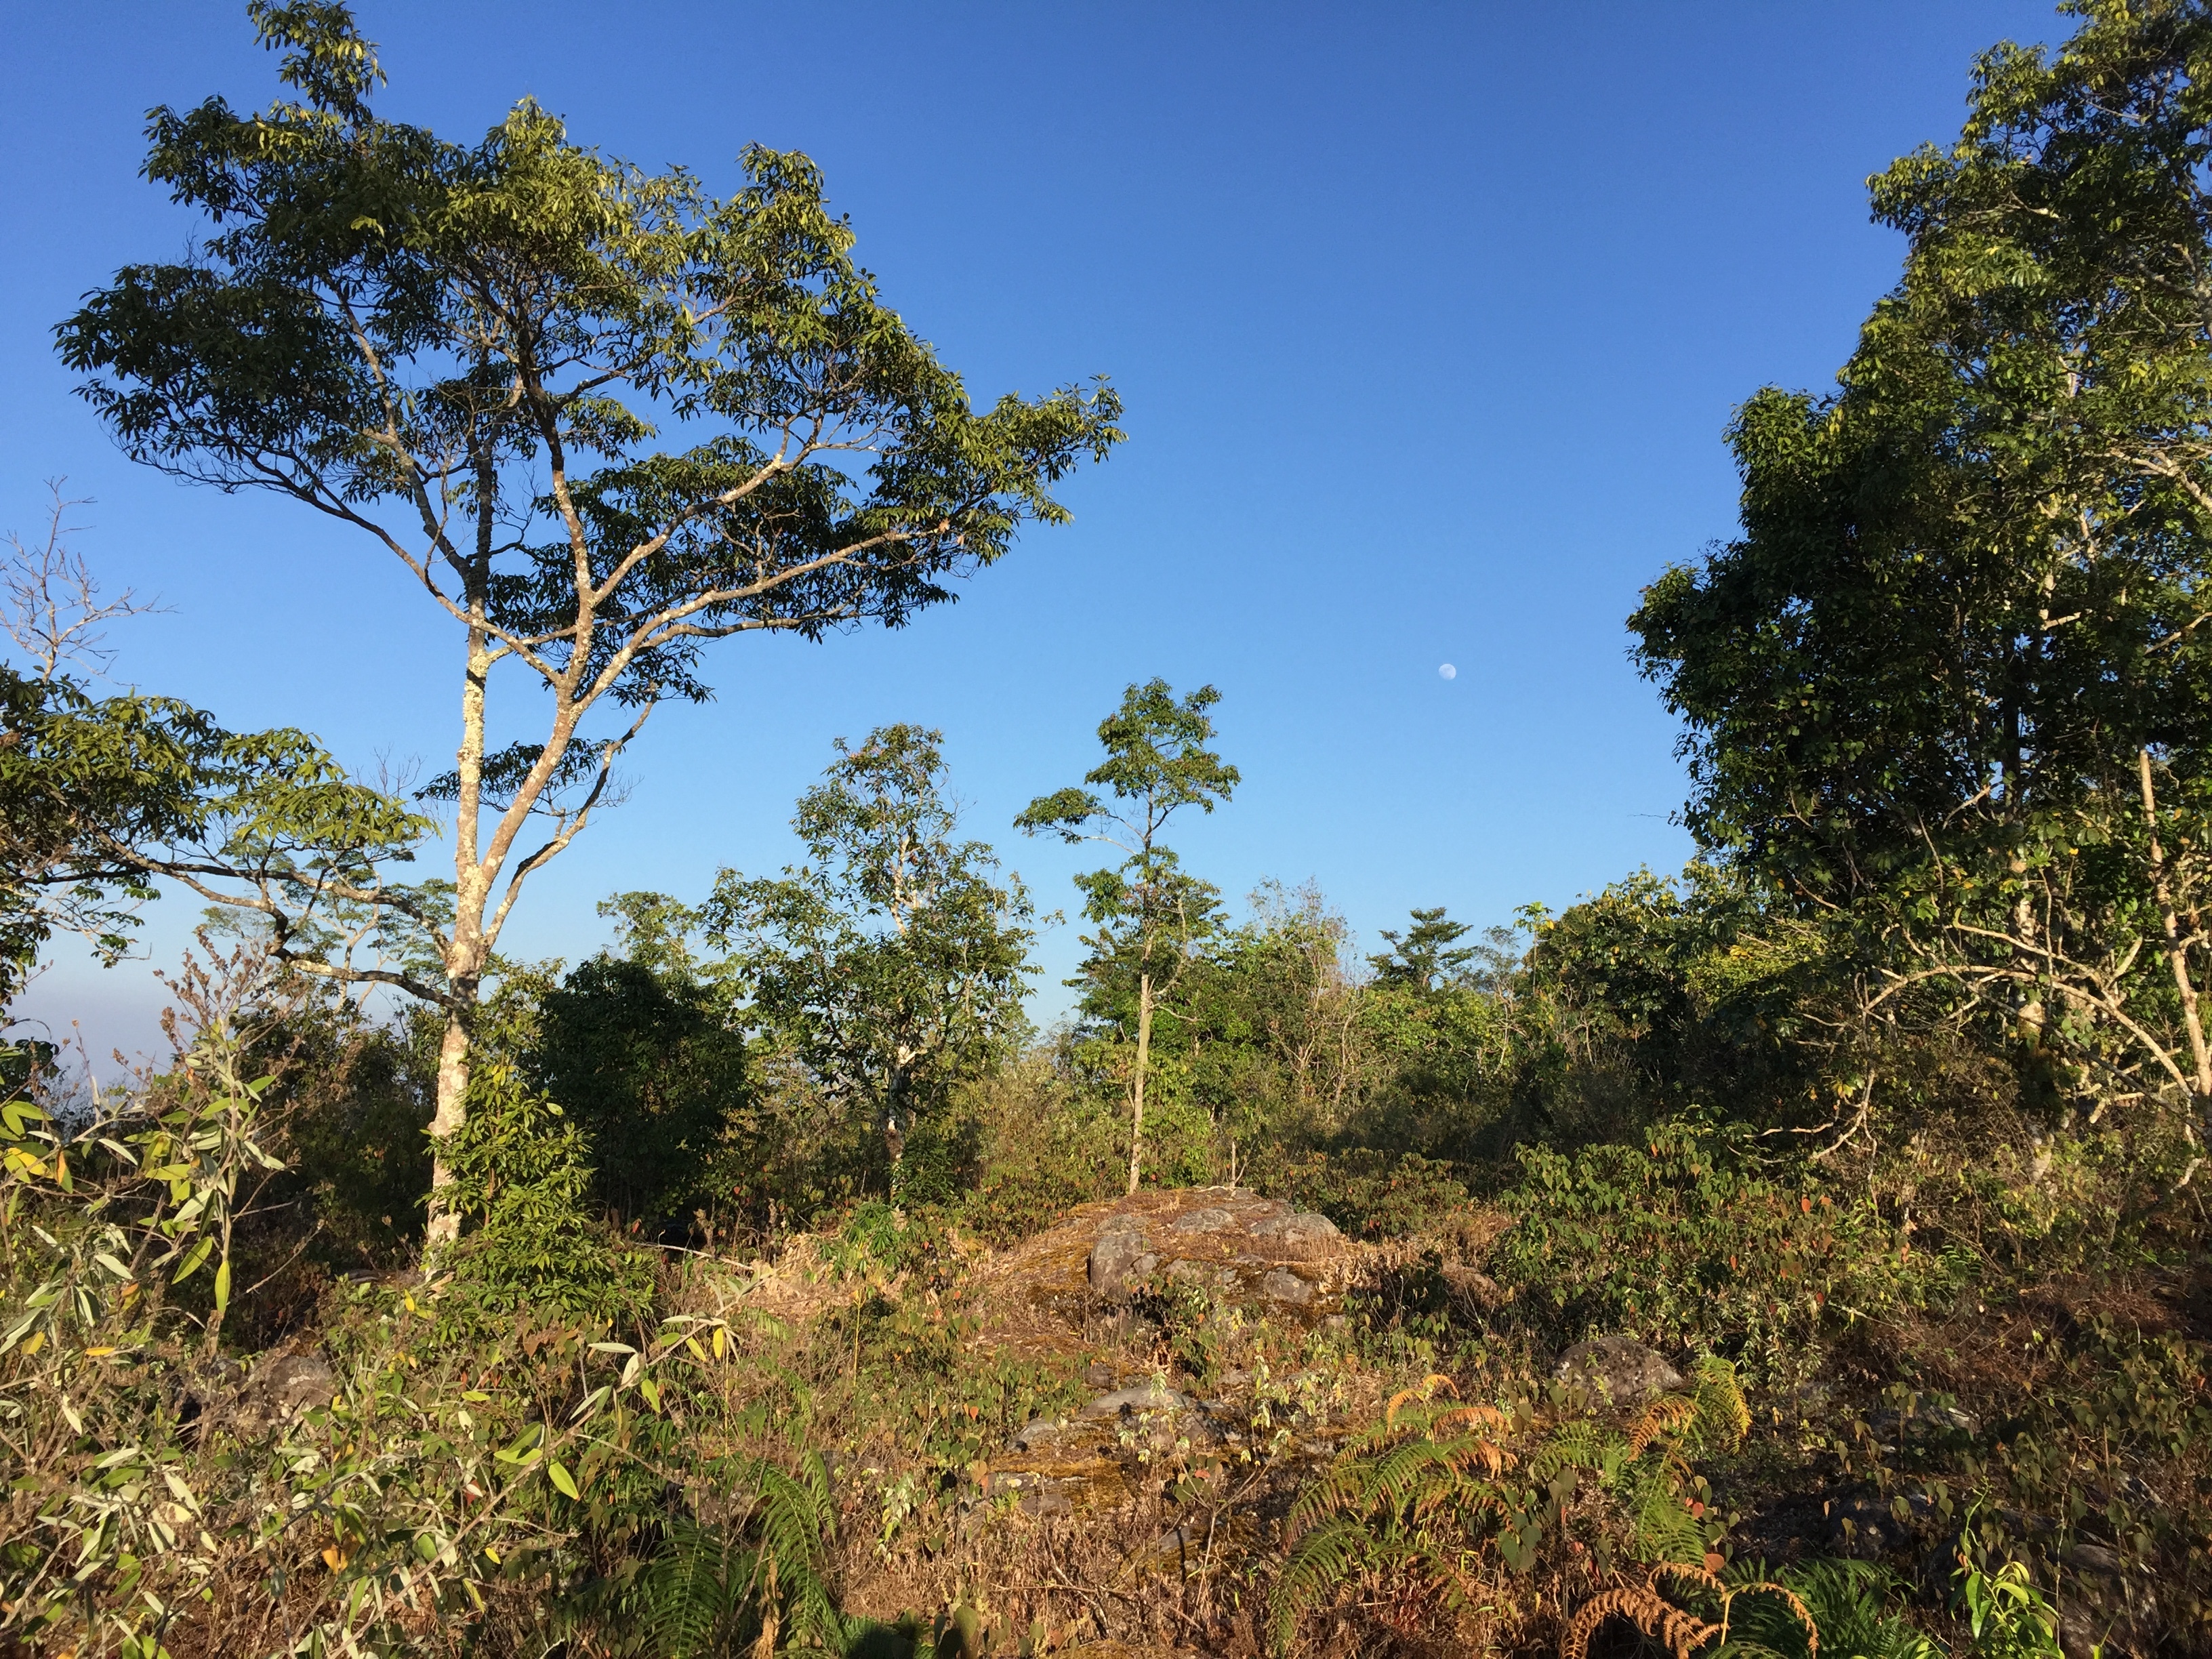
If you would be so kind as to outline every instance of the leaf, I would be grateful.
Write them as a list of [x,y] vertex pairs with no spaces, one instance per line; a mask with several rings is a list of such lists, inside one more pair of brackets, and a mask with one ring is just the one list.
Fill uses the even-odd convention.
[[229,1299],[232,1279],[232,1269],[230,1262],[227,1257],[218,1267],[214,1281],[214,1297],[216,1310],[220,1312],[225,1310]]
[[549,1462],[547,1467],[548,1476],[554,1486],[565,1496],[573,1500],[580,1499],[580,1494],[574,1480],[564,1465],[556,1459]]
[[572,1423],[586,1417],[607,1399],[612,1394],[612,1388],[607,1385],[601,1385],[591,1391],[573,1412],[570,1419]]
[[185,1257],[173,1277],[173,1283],[181,1283],[200,1267],[212,1252],[215,1241],[211,1236],[201,1238]]

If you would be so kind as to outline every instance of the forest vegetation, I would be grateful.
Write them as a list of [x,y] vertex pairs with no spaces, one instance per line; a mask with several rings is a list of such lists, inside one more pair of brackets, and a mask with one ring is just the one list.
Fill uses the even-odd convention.
[[501,953],[532,877],[589,830],[619,757],[663,700],[701,700],[743,635],[904,626],[1066,513],[1053,490],[1121,441],[1120,402],[1103,380],[981,408],[878,292],[805,155],[753,149],[734,195],[606,159],[529,101],[472,144],[377,116],[381,65],[344,4],[252,3],[286,90],[266,111],[156,110],[145,174],[204,221],[188,258],[125,267],[56,328],[58,352],[129,456],[188,481],[271,493],[352,534],[451,637],[456,767],[410,791],[355,776],[302,731],[234,732],[189,703],[104,683],[103,599],[59,491],[48,533],[12,550],[0,706],[0,994],[13,1000],[60,936],[125,959],[148,904],[205,906],[198,947],[169,975],[168,1054],[108,1087],[27,1023],[0,1056],[0,1652],[59,1656],[927,1655],[1542,1653],[1895,1656],[2212,1653],[2212,1273],[2204,1201],[2212,1069],[2212,9],[2199,0],[2077,0],[2063,46],[1984,55],[1963,131],[1869,181],[1905,259],[1832,387],[1752,392],[1727,433],[1743,485],[1734,537],[1654,576],[1628,624],[1634,659],[1680,724],[1695,860],[1487,927],[1423,908],[1364,953],[1318,886],[1225,894],[1176,851],[1194,817],[1239,811],[1214,689],[1133,676],[1080,781],[1045,776],[1012,829],[1096,849],[1067,1019],[1030,1024],[1040,903],[957,804],[942,732],[903,722],[837,740],[793,812],[799,863],[605,899],[613,944],[573,964]]

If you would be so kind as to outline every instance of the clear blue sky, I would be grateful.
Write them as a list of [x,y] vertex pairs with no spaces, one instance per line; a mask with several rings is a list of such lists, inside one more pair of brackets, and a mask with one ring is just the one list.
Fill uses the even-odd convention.
[[[1653,574],[1732,530],[1735,480],[1720,438],[1731,409],[1759,384],[1825,385],[1897,267],[1898,240],[1867,222],[1863,179],[1899,152],[1956,132],[1973,53],[2000,39],[2054,39],[2063,25],[2046,6],[1992,0],[1578,5],[762,4],[362,2],[391,79],[381,112],[472,137],[526,94],[568,118],[574,137],[650,167],[682,161],[726,188],[746,141],[808,151],[888,297],[984,399],[1104,372],[1125,394],[1130,441],[1066,491],[1075,524],[1030,535],[1010,558],[902,634],[728,646],[715,663],[719,702],[662,712],[635,752],[632,799],[533,884],[507,948],[575,959],[605,938],[594,902],[626,886],[699,896],[721,865],[767,872],[791,857],[790,805],[842,735],[899,719],[941,726],[973,832],[996,840],[1048,907],[1067,903],[1078,854],[1013,836],[1012,813],[1092,763],[1094,726],[1132,678],[1219,685],[1221,746],[1247,779],[1235,803],[1182,836],[1187,863],[1238,895],[1265,877],[1318,880],[1368,942],[1419,904],[1485,923],[1686,858],[1673,726],[1628,665],[1623,620]],[[50,327],[120,262],[179,254],[191,223],[137,177],[143,112],[221,92],[241,106],[266,103],[275,82],[239,5],[9,3],[0,77],[7,240],[0,261],[0,528],[36,529],[48,475],[98,499],[86,545],[112,583],[157,592],[174,610],[118,629],[118,678],[204,704],[233,726],[301,725],[364,767],[383,754],[449,764],[458,692],[448,636],[393,568],[285,503],[199,490],[131,467],[76,399],[51,350]],[[143,962],[101,975],[64,952],[30,1001],[48,1019],[82,1018],[98,1046],[151,1047],[159,991]],[[173,960],[195,910],[172,898],[149,933],[154,963]],[[1066,927],[1046,940],[1045,1014],[1079,947]]]

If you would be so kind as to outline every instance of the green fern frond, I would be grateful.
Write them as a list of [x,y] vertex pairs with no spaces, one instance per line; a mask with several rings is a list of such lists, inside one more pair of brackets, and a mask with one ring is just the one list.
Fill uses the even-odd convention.
[[1287,1651],[1301,1616],[1327,1599],[1346,1580],[1366,1563],[1374,1545],[1364,1528],[1355,1522],[1340,1521],[1308,1531],[1299,1538],[1270,1593],[1271,1624],[1278,1651]]
[[1539,1481],[1547,1481],[1569,1467],[1602,1472],[1608,1444],[1619,1438],[1589,1419],[1576,1419],[1559,1424],[1528,1462],[1528,1473]]
[[[1816,1560],[1769,1573],[1762,1563],[1740,1564],[1729,1575],[1731,1582],[1751,1585],[1770,1577],[1798,1596],[1818,1629],[1820,1652],[1841,1659],[1942,1659],[1942,1650],[1926,1635],[1889,1610],[1905,1588],[1895,1574],[1875,1563],[1845,1559]],[[1730,1640],[1712,1659],[1811,1659],[1811,1646],[1795,1613],[1777,1598],[1748,1595],[1734,1605]]]
[[1693,1430],[1700,1443],[1731,1449],[1740,1444],[1750,1430],[1751,1414],[1734,1364],[1709,1353],[1698,1360],[1692,1395],[1698,1408]]
[[643,1623],[651,1646],[667,1659],[690,1659],[692,1655],[712,1651],[741,1618],[750,1601],[760,1563],[755,1553],[690,1520],[678,1520],[667,1526],[661,1549],[644,1574],[642,1582]]
[[1624,1496],[1633,1530],[1632,1546],[1638,1559],[1648,1562],[1700,1562],[1705,1552],[1705,1538],[1682,1498],[1680,1488],[1671,1468],[1648,1469],[1638,1467],[1626,1471]]

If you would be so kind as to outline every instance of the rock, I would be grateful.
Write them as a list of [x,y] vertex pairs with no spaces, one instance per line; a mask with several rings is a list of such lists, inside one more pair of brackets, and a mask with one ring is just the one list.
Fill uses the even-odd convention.
[[1885,1500],[1875,1492],[1862,1492],[1838,1498],[1826,1505],[1830,1548],[1837,1554],[1864,1559],[1876,1559],[1906,1547],[1917,1531],[1924,1531],[1935,1516],[1932,1501],[1923,1493],[1910,1492]]
[[264,1360],[251,1374],[238,1398],[232,1420],[242,1433],[260,1433],[285,1423],[302,1411],[328,1403],[337,1391],[337,1377],[330,1364],[317,1353],[276,1354]]
[[1171,1224],[1170,1231],[1181,1234],[1212,1232],[1225,1231],[1236,1226],[1236,1219],[1228,1210],[1217,1206],[1210,1206],[1188,1212]]
[[1099,1235],[1090,1254],[1088,1270],[1090,1285],[1093,1293],[1111,1301],[1126,1301],[1133,1288],[1158,1261],[1147,1249],[1147,1233],[1142,1222],[1133,1218],[1119,1218]]
[[1342,1244],[1340,1231],[1323,1215],[1308,1212],[1297,1212],[1270,1217],[1253,1224],[1248,1230],[1249,1236],[1260,1247],[1259,1254],[1304,1260],[1332,1254]]
[[[1327,1275],[1303,1265],[1340,1255],[1352,1249],[1327,1218],[1250,1194],[1213,1189],[1202,1194],[1141,1194],[1128,1200],[1128,1208],[1093,1220],[1083,1258],[1086,1303],[1126,1308],[1152,1279],[1166,1279],[1203,1290],[1218,1301],[1249,1306],[1272,1304],[1279,1313],[1296,1312],[1307,1321],[1328,1311]],[[1302,1273],[1285,1277],[1272,1270],[1297,1263]]]
[[1498,1309],[1508,1298],[1505,1291],[1495,1280],[1478,1270],[1454,1262],[1447,1262],[1440,1268],[1440,1276],[1455,1300],[1471,1312],[1487,1313]]
[[1577,1344],[1564,1353],[1554,1372],[1556,1379],[1595,1388],[1611,1401],[1624,1404],[1682,1386],[1683,1378],[1658,1352],[1624,1336],[1604,1336]]
[[2158,1607],[2151,1586],[2140,1573],[2130,1574],[2128,1563],[2116,1550],[2084,1541],[2072,1546],[2064,1557],[2065,1575],[2057,1595],[2061,1644],[2069,1659],[2085,1659],[2096,1651],[2108,1656],[2148,1654],[2156,1640]]
[[1893,1409],[1876,1412],[1867,1419],[1869,1427],[1879,1436],[1895,1436],[1901,1425],[1908,1437],[1955,1432],[1971,1435],[1978,1431],[1978,1421],[1970,1414],[1954,1407],[1923,1400],[1908,1417]]
[[1103,1395],[1082,1407],[1082,1415],[1089,1419],[1117,1415],[1125,1411],[1136,1412],[1187,1409],[1193,1402],[1188,1398],[1156,1379]]

